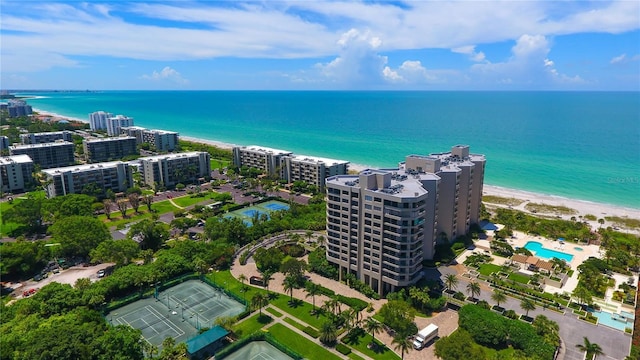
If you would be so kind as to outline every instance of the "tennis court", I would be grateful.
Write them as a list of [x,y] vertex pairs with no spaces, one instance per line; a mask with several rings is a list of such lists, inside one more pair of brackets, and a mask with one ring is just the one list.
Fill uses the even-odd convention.
[[245,306],[221,292],[198,280],[189,280],[158,293],[158,297],[143,299],[114,310],[107,315],[107,320],[114,325],[123,324],[141,330],[143,337],[150,343],[154,345],[160,345],[165,338],[169,336],[175,339],[176,343],[183,342],[197,334],[199,329],[205,327],[211,327],[217,318],[237,315],[244,311]]
[[247,344],[224,358],[226,360],[289,360],[293,359],[265,341],[254,341]]
[[269,219],[270,214],[275,211],[285,210],[289,210],[289,205],[285,203],[275,200],[271,200],[266,202],[257,204],[230,212],[230,213],[224,216],[228,218],[235,217],[239,218],[248,226],[252,226],[252,221],[256,215],[261,216],[266,215]]

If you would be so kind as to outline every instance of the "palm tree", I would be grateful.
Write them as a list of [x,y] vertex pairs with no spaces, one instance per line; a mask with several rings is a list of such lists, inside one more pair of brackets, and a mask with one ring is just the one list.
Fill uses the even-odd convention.
[[445,285],[450,292],[457,288],[459,281],[456,275],[454,274],[448,274],[447,276],[446,274],[444,281]]
[[481,290],[479,282],[473,281],[469,283],[466,288],[472,298],[475,299],[481,294]]
[[372,342],[371,342],[374,346],[376,345],[375,341],[375,337],[376,333],[380,333],[383,329],[383,324],[379,322],[371,317],[368,317],[366,321],[364,327],[367,332],[371,333],[372,337]]
[[537,309],[534,301],[528,298],[524,298],[521,302],[520,307],[527,312],[525,316],[528,318],[528,315],[529,311]]
[[242,287],[244,287],[244,283],[247,279],[247,278],[244,274],[241,274],[238,276],[238,280],[241,281],[242,285]]
[[598,355],[604,355],[602,349],[599,345],[595,343],[591,343],[587,337],[583,338],[584,343],[582,344],[577,344],[576,346],[580,351],[584,351],[586,353],[585,358],[585,359],[592,360],[596,359]]
[[406,336],[399,334],[393,338],[392,344],[394,344],[394,349],[397,350],[401,351],[401,359],[403,360],[405,352],[407,352],[410,348],[411,350],[412,344],[411,342]]
[[335,342],[337,338],[337,332],[335,327],[332,321],[326,321],[321,325],[320,330],[319,340],[324,344],[331,344]]
[[340,302],[336,298],[332,298],[324,302],[323,307],[324,310],[330,312],[335,315],[340,311]]
[[319,294],[320,294],[320,287],[319,285],[309,281],[307,284],[306,289],[305,289],[307,293],[306,298],[311,297],[312,297],[313,310],[316,315],[317,318],[318,314],[318,313],[315,308],[315,296]]
[[496,290],[492,293],[491,298],[492,300],[496,302],[498,307],[500,307],[500,303],[506,301],[507,297],[505,293],[503,291],[499,290]]
[[256,307],[259,309],[260,317],[262,316],[261,309],[268,304],[268,299],[264,294],[260,293],[257,293],[252,297],[251,302],[252,305],[255,309]]
[[296,287],[297,286],[297,282],[295,277],[288,275],[290,276],[286,276],[282,283],[284,287],[285,292],[289,292],[291,296],[291,299],[290,301],[293,305],[293,291]]

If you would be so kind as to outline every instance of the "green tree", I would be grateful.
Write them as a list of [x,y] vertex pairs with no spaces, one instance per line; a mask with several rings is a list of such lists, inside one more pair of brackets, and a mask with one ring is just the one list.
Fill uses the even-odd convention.
[[492,293],[491,298],[492,300],[496,302],[498,307],[500,307],[500,303],[506,301],[507,299],[507,297],[504,291],[498,290],[496,290]]
[[319,332],[319,339],[323,344],[332,346],[336,342],[337,338],[337,331],[332,321],[325,321],[321,326]]
[[320,294],[320,286],[310,281],[308,282],[307,283],[305,289],[307,293],[305,298],[312,297],[312,301],[313,311],[316,315],[316,318],[319,314],[318,310],[317,312],[316,310],[315,301],[315,296],[319,294]]
[[280,249],[273,247],[266,249],[262,247],[257,249],[253,256],[253,258],[259,271],[268,271],[272,274],[279,270],[284,259],[284,255]]
[[376,344],[375,339],[375,335],[378,333],[382,332],[383,328],[383,324],[374,319],[372,318],[374,317],[368,317],[366,321],[364,327],[365,331],[369,332],[372,336],[372,341],[371,343],[375,346]]
[[292,304],[294,303],[293,296],[293,291],[297,286],[297,281],[293,276],[289,275],[288,275],[284,278],[283,283],[283,285],[285,292],[289,292],[291,297],[290,303]]
[[435,355],[442,360],[458,360],[462,359],[469,360],[483,360],[487,359],[486,355],[481,347],[476,344],[470,334],[463,329],[458,329],[451,334],[440,339],[435,344]]
[[537,315],[532,324],[532,325],[536,331],[536,333],[544,338],[546,342],[555,346],[559,346],[559,327],[557,323],[549,319],[543,315]]
[[415,316],[415,310],[406,302],[402,300],[390,300],[380,308],[379,314],[383,319],[384,323],[394,329],[396,333],[406,337],[418,331],[414,322]]
[[93,262],[112,262],[116,263],[116,266],[120,266],[128,264],[131,260],[139,255],[140,251],[139,244],[130,239],[123,239],[121,240],[109,240],[101,242],[96,248],[90,251],[90,256]]
[[168,337],[163,340],[162,347],[162,351],[159,357],[160,360],[186,360],[188,359],[186,343],[176,344],[174,339],[172,337]]
[[480,285],[477,281],[472,281],[468,283],[466,287],[467,291],[468,292],[470,297],[476,299],[481,294],[481,290]]
[[404,354],[409,351],[408,350],[412,348],[412,344],[410,340],[405,336],[402,334],[398,334],[393,338],[392,343],[394,345],[394,349],[401,352],[401,359],[404,359]]
[[32,276],[37,271],[44,266],[49,258],[49,251],[50,247],[45,247],[43,242],[34,242],[22,240],[4,243],[0,248],[0,275]]
[[284,274],[293,278],[296,284],[300,284],[304,281],[303,277],[305,270],[306,272],[307,264],[302,260],[298,260],[294,258],[289,258],[282,263],[280,267],[280,271]]
[[113,202],[109,199],[104,199],[103,202],[103,211],[108,220],[112,219],[111,218],[112,206]]
[[592,295],[590,291],[584,286],[580,283],[574,290],[572,293],[573,297],[577,299],[579,303],[586,305],[590,304],[592,301]]
[[74,286],[74,287],[76,290],[83,291],[89,289],[91,285],[91,280],[88,278],[79,278],[75,281]]
[[152,212],[153,196],[154,195],[149,194],[142,197],[142,199],[143,203],[146,205],[149,212]]
[[266,295],[262,293],[258,292],[252,297],[251,301],[252,307],[260,309],[259,310],[260,317],[262,317],[262,314],[261,309],[267,305],[268,303],[268,299]]
[[14,206],[2,214],[3,220],[5,222],[14,222],[27,225],[29,234],[39,231],[43,221],[43,208],[42,210],[44,199],[30,194],[23,200],[18,205]]
[[535,310],[536,308],[535,302],[532,300],[528,298],[525,298],[521,301],[520,306],[521,308],[526,311],[526,315],[525,315],[528,319],[528,315],[529,311]]
[[577,344],[576,347],[581,351],[585,351],[585,359],[590,360],[595,360],[598,355],[604,355],[602,348],[596,343],[591,343],[587,337],[583,337],[583,344]]
[[61,249],[64,254],[68,256],[79,256],[83,257],[89,255],[90,251],[95,248],[104,241],[112,238],[106,225],[96,218],[83,216],[70,216],[72,217],[61,218],[48,229],[55,240],[60,243]]
[[147,249],[158,250],[170,237],[168,225],[164,223],[159,222],[148,219],[145,219],[131,226],[127,236],[128,238],[140,243],[141,249]]
[[456,275],[454,274],[447,274],[445,277],[444,282],[447,289],[450,292],[454,291],[457,287],[459,281]]

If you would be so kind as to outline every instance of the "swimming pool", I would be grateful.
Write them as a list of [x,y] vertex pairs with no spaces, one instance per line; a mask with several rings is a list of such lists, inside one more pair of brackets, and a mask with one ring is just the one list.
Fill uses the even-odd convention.
[[594,316],[598,318],[598,323],[610,327],[614,328],[621,331],[625,331],[626,328],[633,328],[633,323],[634,321],[632,317],[627,317],[621,314],[614,314],[604,311],[599,311],[589,310]]
[[538,257],[546,259],[558,258],[567,262],[571,262],[573,258],[573,255],[569,254],[559,251],[548,249],[543,247],[541,243],[533,241],[528,241],[524,247],[534,253]]

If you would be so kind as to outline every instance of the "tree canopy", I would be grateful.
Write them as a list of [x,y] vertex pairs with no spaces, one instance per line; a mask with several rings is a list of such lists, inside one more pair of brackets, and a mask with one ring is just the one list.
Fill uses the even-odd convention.
[[56,221],[49,229],[54,239],[61,244],[62,253],[68,256],[80,256],[85,257],[102,242],[112,238],[106,225],[96,218],[84,216],[72,216],[62,218]]

